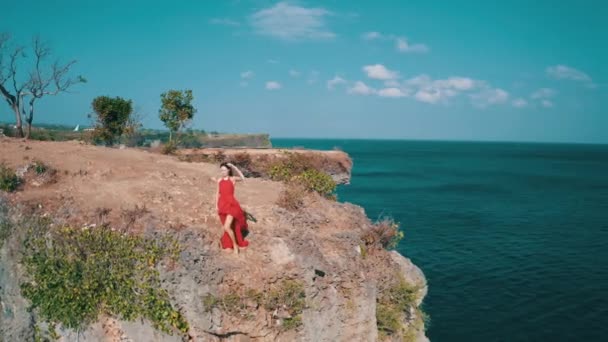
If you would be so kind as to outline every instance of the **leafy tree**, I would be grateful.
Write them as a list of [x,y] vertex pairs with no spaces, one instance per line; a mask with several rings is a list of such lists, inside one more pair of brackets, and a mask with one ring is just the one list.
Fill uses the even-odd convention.
[[159,111],[159,115],[160,119],[170,131],[170,141],[172,141],[173,133],[179,132],[193,117],[196,112],[196,110],[192,104],[193,98],[192,90],[177,91],[179,90],[170,90],[162,94],[161,95],[161,108]]
[[96,125],[94,133],[95,137],[103,141],[108,145],[111,145],[122,136],[128,128],[132,111],[133,113],[132,101],[117,97],[113,98],[106,96],[99,96],[93,100],[92,105],[94,111],[96,115]]

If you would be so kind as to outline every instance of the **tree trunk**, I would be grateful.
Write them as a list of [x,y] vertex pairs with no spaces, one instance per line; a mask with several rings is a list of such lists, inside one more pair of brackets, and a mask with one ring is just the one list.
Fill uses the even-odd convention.
[[24,134],[22,126],[22,122],[19,107],[19,103],[17,102],[12,104],[11,105],[11,106],[15,114],[17,135],[19,138],[23,138]]
[[17,96],[10,94],[6,88],[0,83],[0,92],[6,100],[9,105],[14,112],[16,121],[17,136],[22,138],[24,136],[22,126],[20,111],[20,94],[17,94]]
[[31,131],[33,119],[34,109],[34,102],[36,98],[34,97],[33,96],[29,103],[30,107],[29,109],[29,113],[26,117],[27,127],[27,132],[25,138],[27,140],[29,140],[31,135]]

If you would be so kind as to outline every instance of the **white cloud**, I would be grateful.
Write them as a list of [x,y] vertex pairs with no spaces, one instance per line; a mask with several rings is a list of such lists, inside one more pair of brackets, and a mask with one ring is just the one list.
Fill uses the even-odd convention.
[[484,108],[491,105],[501,104],[506,102],[509,98],[509,93],[502,89],[498,88],[488,88],[476,94],[471,94],[470,96],[474,105],[481,108]]
[[249,70],[241,73],[240,76],[243,79],[252,79],[255,75],[253,71]]
[[449,77],[448,79],[435,81],[437,86],[443,88],[451,88],[456,90],[463,91],[470,90],[481,84],[482,82],[474,80],[470,78],[462,77]]
[[300,76],[301,74],[302,73],[296,70],[292,69],[290,70],[289,71],[289,75],[292,77],[296,78]]
[[419,87],[424,87],[429,85],[432,83],[432,79],[427,75],[426,74],[423,74],[416,76],[405,81],[406,84],[410,86]]
[[368,95],[373,94],[377,91],[376,90],[368,86],[364,83],[362,81],[359,81],[355,82],[354,86],[348,89],[348,93],[362,95]]
[[363,71],[366,73],[369,78],[383,80],[393,80],[399,78],[399,76],[397,72],[389,70],[384,66],[380,64],[373,65],[368,65],[363,67]]
[[273,81],[268,81],[267,83],[266,81],[266,86],[265,86],[267,90],[277,90],[282,88],[282,86],[279,82]]
[[232,20],[228,18],[213,18],[209,20],[209,23],[215,25],[232,26],[234,27],[242,25],[239,22]]
[[592,80],[590,76],[584,72],[568,66],[564,65],[557,65],[551,66],[546,68],[546,72],[549,77],[556,79],[565,79],[577,81],[591,82]]
[[283,40],[318,40],[333,39],[336,35],[328,29],[324,19],[332,13],[322,8],[308,8],[285,2],[280,2],[272,7],[261,10],[250,16],[251,23],[256,33]]
[[546,108],[549,108],[554,106],[553,102],[549,100],[545,100],[547,99],[541,101],[541,105]]
[[557,93],[558,92],[553,89],[547,88],[541,88],[533,92],[530,96],[530,98],[537,101],[541,106],[546,108],[553,107],[554,103],[550,99],[554,97]]
[[450,98],[458,95],[463,92],[471,91],[477,89],[481,89],[486,87],[486,82],[466,77],[454,76],[444,79],[434,80],[426,74],[422,74],[404,81],[404,86],[409,89],[410,88],[416,89],[415,99],[422,102],[434,104],[436,103],[445,102]]
[[512,105],[517,108],[523,108],[527,106],[528,104],[527,100],[526,100],[522,98],[517,98],[512,101]]
[[385,81],[384,84],[387,87],[400,87],[401,84],[398,81],[394,80],[387,80],[389,81]]
[[367,32],[361,35],[362,39],[367,40],[371,40],[382,39],[383,37],[383,35],[382,34],[378,32],[373,31],[371,32]]
[[409,95],[399,88],[392,87],[390,88],[385,88],[378,91],[378,95],[382,97],[389,97],[394,98],[405,97]]
[[553,97],[557,92],[553,89],[547,88],[541,88],[536,91],[532,93],[530,97],[533,99],[544,99]]
[[327,88],[330,90],[334,90],[337,85],[344,84],[346,83],[346,80],[338,76],[336,76],[332,79],[327,81]]
[[441,92],[437,90],[420,90],[415,94],[415,98],[419,101],[434,104],[434,103],[438,103],[443,98]]
[[396,39],[395,45],[398,51],[406,53],[410,52],[413,53],[425,53],[429,51],[429,47],[424,44],[410,44],[407,40],[406,38],[401,37],[397,38]]

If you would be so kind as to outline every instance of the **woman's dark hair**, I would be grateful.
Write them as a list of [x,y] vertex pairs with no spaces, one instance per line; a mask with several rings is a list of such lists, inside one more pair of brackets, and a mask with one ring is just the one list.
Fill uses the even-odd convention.
[[229,176],[233,176],[233,172],[232,168],[227,164],[229,163],[223,162],[225,163],[221,163],[220,168],[225,167],[228,169],[228,174]]

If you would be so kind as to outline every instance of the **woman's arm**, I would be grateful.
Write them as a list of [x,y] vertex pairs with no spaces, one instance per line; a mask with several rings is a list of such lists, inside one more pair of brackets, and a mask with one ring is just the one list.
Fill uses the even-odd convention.
[[231,163],[226,164],[234,171],[238,174],[239,178],[234,179],[237,180],[245,181],[245,178],[243,174],[236,166]]

